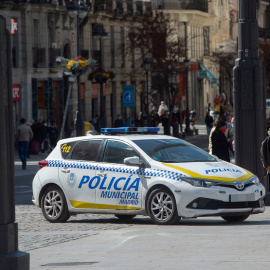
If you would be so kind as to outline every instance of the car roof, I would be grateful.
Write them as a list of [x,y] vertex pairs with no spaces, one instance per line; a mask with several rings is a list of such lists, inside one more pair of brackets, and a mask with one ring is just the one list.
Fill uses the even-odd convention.
[[[142,134],[134,134],[114,135],[106,135],[102,134],[100,135],[91,135],[76,137],[69,138],[60,140],[59,142],[62,144],[63,143],[68,143],[74,141],[86,140],[99,139],[113,139],[126,141],[145,140],[167,140],[178,139],[178,138],[173,137],[164,135],[154,135],[148,134],[150,135]],[[183,141],[183,142],[187,143],[188,142]],[[183,140],[181,140],[179,139],[181,141]]]

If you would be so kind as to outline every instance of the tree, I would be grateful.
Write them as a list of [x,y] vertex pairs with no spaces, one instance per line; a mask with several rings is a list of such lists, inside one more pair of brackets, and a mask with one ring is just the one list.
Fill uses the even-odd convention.
[[172,114],[179,91],[178,87],[172,78],[186,71],[179,69],[180,59],[181,58],[185,57],[186,50],[185,45],[186,43],[184,39],[179,37],[179,32],[178,30],[179,22],[172,21],[169,16],[157,10],[152,16],[145,16],[131,27],[128,33],[129,45],[127,48],[127,54],[132,55],[135,53],[136,62],[142,64],[144,59],[147,58],[150,60],[152,77],[159,81],[153,82],[160,94],[164,99],[163,93],[163,89],[165,89],[166,100],[169,100],[170,122]]
[[264,40],[260,40],[259,42],[260,56],[262,60],[263,64],[265,68],[266,82],[267,87],[266,88],[266,97],[269,98],[270,96],[270,40],[266,38]]

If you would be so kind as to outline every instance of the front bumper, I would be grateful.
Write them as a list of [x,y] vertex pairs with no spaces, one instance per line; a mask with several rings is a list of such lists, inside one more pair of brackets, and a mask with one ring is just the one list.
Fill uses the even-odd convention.
[[191,218],[203,216],[209,216],[242,215],[262,213],[265,211],[264,199],[265,195],[265,188],[261,184],[257,186],[253,185],[246,187],[242,192],[233,188],[221,186],[216,186],[209,188],[204,188],[191,186],[190,184],[184,183],[181,188],[181,191],[177,190],[176,199],[177,207],[179,215],[184,218]]

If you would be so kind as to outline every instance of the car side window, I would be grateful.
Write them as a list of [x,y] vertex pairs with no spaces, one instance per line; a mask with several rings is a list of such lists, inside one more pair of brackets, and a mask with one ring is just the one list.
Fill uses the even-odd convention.
[[90,140],[88,141],[79,141],[74,148],[70,159],[75,160],[93,161],[97,161],[97,158],[100,147],[102,143],[102,140]]
[[103,162],[112,163],[124,164],[124,159],[128,157],[131,157],[138,156],[138,155],[134,149],[130,146],[127,144],[117,141],[115,141],[109,140],[106,145],[104,153]]

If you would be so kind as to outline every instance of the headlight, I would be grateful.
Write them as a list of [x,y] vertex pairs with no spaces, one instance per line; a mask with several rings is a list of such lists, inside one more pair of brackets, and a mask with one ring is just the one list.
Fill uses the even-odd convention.
[[257,186],[260,184],[260,179],[259,181],[258,177],[255,177],[250,180],[250,181]]
[[198,187],[202,187],[209,188],[217,184],[216,183],[215,181],[212,181],[204,179],[188,178],[184,177],[180,177],[180,180],[184,181],[192,185],[193,186]]

